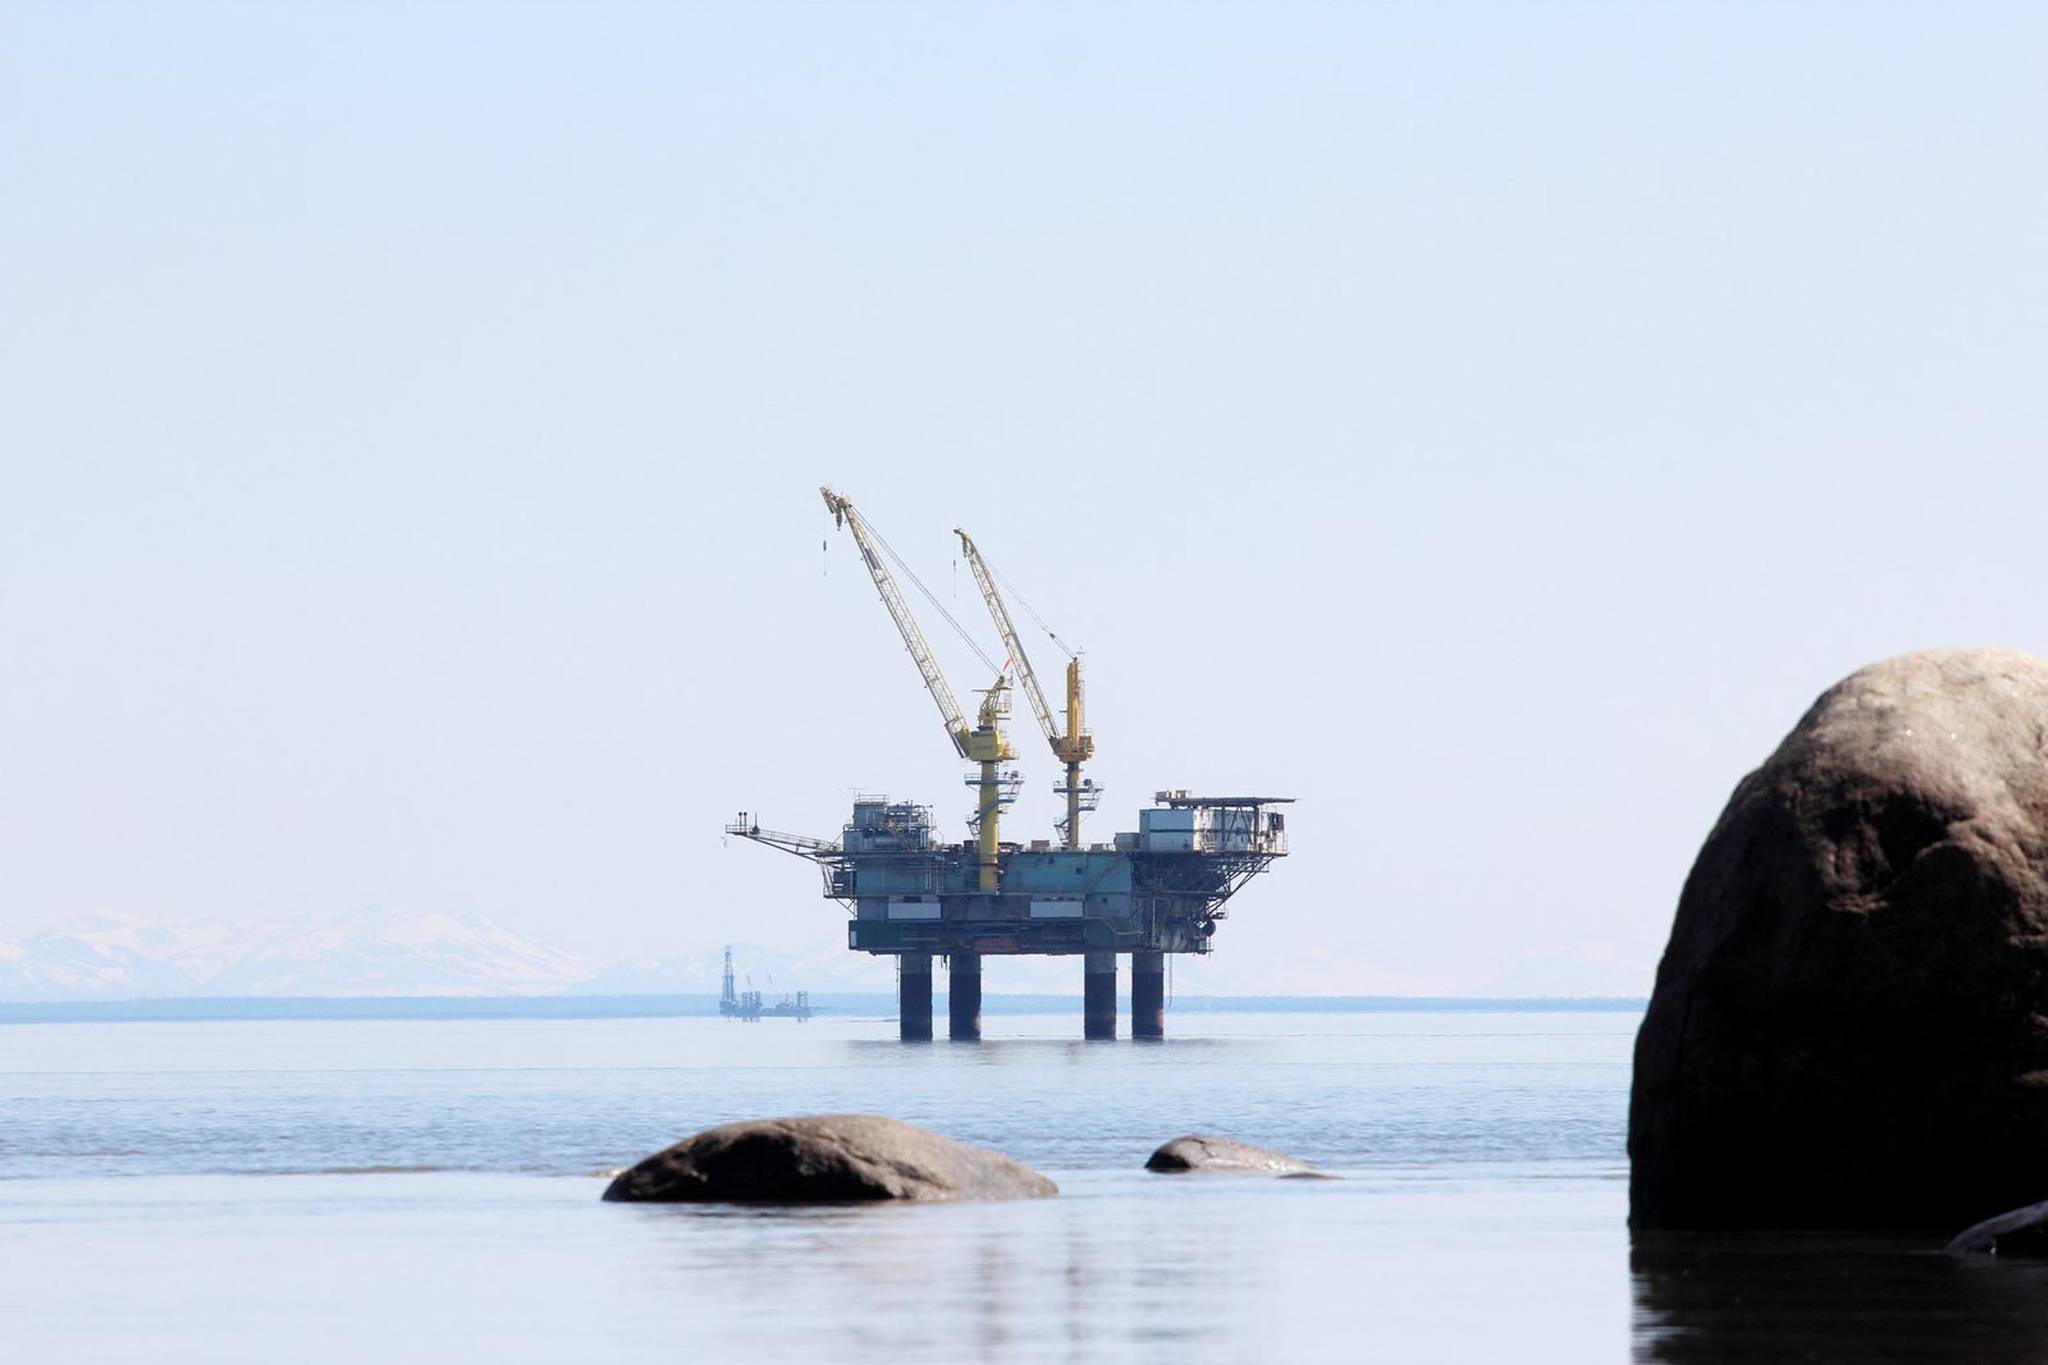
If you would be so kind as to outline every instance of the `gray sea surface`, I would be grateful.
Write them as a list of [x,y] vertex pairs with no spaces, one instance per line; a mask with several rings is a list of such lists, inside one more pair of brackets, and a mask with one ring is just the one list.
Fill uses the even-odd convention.
[[[1991,1357],[2036,1340],[2043,1285],[2010,1266],[1986,1277],[1915,1246],[1679,1241],[1631,1250],[1626,1215],[1625,1112],[1634,1015],[1607,1013],[1180,1014],[1166,1043],[1082,1043],[1077,1016],[991,1016],[983,1043],[901,1045],[890,1019],[341,1020],[35,1024],[0,1027],[0,1318],[7,1361],[703,1360],[823,1361],[1770,1358],[1777,1343],[1830,1359],[1867,1306],[1857,1283],[1932,1310],[1899,1312],[1883,1340],[1902,1358],[1941,1309]],[[1018,1203],[782,1210],[604,1205],[604,1173],[707,1125],[737,1118],[834,1110],[886,1113],[1019,1157],[1059,1182],[1059,1199]],[[1148,1175],[1140,1167],[1154,1145],[1189,1130],[1220,1133],[1300,1155],[1338,1180]],[[1762,1285],[1778,1290],[1763,1317],[1729,1305]]]

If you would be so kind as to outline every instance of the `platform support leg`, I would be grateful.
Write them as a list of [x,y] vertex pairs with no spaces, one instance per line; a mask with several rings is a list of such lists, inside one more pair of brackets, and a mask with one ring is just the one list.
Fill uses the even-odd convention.
[[906,952],[898,956],[899,983],[899,1036],[902,1041],[930,1041],[933,1035],[932,1014],[932,958],[929,952]]
[[981,1037],[982,975],[981,954],[972,952],[956,952],[948,955],[949,995],[949,1037],[956,1041],[978,1041]]
[[1165,981],[1164,953],[1139,951],[1132,954],[1132,977],[1131,988],[1132,1010],[1131,1034],[1134,1039],[1160,1039],[1164,1037]]
[[1084,956],[1084,1038],[1114,1040],[1117,1035],[1117,955],[1113,952],[1087,951]]

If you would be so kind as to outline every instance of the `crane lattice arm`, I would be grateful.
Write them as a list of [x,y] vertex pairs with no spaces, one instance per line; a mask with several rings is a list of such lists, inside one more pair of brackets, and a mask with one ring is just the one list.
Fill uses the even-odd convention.
[[[818,865],[826,897],[842,901],[852,911],[851,878],[843,869],[843,850],[839,843],[807,836],[763,829],[755,815],[742,811],[736,819],[725,826],[725,834],[748,839],[804,858]],[[730,966],[728,949],[728,974]]]
[[815,861],[825,862],[838,858],[842,852],[841,845],[837,842],[761,828],[757,818],[746,812],[741,812],[736,820],[726,825],[724,831],[728,835],[746,838]]
[[1028,701],[1053,752],[1063,764],[1084,761],[1092,751],[1092,739],[1081,728],[1079,713],[1078,670],[1070,665],[1068,727],[1063,729],[1049,706],[989,568],[969,535],[963,530],[956,528],[972,573],[1008,652]]
[[940,712],[949,737],[960,756],[969,757],[968,740],[970,732],[959,703],[915,621],[879,551],[873,535],[850,501],[824,486],[820,491],[837,524],[849,529],[875,585]]

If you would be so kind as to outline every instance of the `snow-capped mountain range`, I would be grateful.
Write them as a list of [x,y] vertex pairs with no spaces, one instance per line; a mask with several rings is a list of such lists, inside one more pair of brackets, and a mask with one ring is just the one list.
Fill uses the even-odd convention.
[[[482,916],[391,912],[362,914],[316,924],[214,921],[172,922],[125,914],[98,914],[72,927],[0,941],[0,1002],[197,997],[354,997],[716,994],[723,965],[720,946],[665,960],[601,964],[540,944]],[[797,958],[756,945],[735,944],[735,959],[743,984],[773,993],[798,989],[867,992],[894,989],[888,965],[825,950]]]
[[283,996],[536,995],[561,993],[599,976],[599,967],[520,936],[483,917],[380,912],[315,925],[238,922],[169,923],[106,913],[76,927],[0,943],[0,1000],[37,1000],[195,996]]
[[[376,911],[323,922],[175,921],[123,913],[101,913],[51,931],[0,939],[0,1003],[217,997],[401,997],[714,995],[719,991],[724,944],[713,941],[675,957],[607,963],[585,959],[533,940],[481,915]],[[775,996],[797,990],[847,994],[893,993],[895,980],[892,960],[846,951],[835,933],[798,952],[741,940],[731,943],[739,985]],[[1023,992],[1071,990],[1075,971],[1064,959],[1017,959],[1005,963],[1004,989]]]

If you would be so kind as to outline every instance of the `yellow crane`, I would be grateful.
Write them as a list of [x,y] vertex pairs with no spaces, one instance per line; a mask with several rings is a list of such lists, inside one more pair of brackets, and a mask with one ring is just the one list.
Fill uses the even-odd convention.
[[1000,860],[999,820],[1008,785],[999,765],[1015,757],[999,724],[1009,710],[1009,681],[1001,669],[990,687],[984,691],[975,726],[970,729],[958,702],[882,556],[897,558],[847,499],[825,486],[820,491],[837,524],[850,532],[872,579],[943,720],[948,737],[961,757],[978,764],[978,773],[967,780],[977,791],[977,810],[972,822],[977,836],[978,887],[990,894],[999,890]]
[[1056,789],[1067,798],[1067,814],[1063,829],[1066,848],[1081,848],[1080,812],[1092,808],[1100,792],[1090,783],[1083,784],[1080,765],[1092,755],[1095,741],[1084,725],[1084,703],[1080,657],[1069,650],[1066,672],[1066,699],[1063,728],[1052,713],[996,584],[991,570],[967,531],[955,528],[967,560],[1035,716],[1057,760],[1065,766],[1065,784]]

